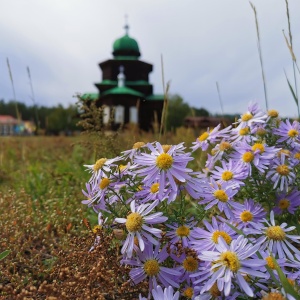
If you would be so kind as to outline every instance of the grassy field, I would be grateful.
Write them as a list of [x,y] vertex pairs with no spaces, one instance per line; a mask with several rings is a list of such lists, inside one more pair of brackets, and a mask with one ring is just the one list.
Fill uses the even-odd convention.
[[[52,137],[7,137],[0,140],[0,168],[1,236],[1,251],[9,249],[10,253],[1,263],[1,282],[0,289],[4,299],[23,299],[22,290],[27,287],[33,291],[38,288],[44,280],[51,282],[48,278],[51,269],[58,257],[60,251],[66,251],[71,249],[72,237],[83,236],[87,234],[87,228],[82,225],[82,220],[88,217],[88,213],[81,204],[82,195],[81,190],[89,175],[84,170],[83,164],[90,162],[88,151],[78,145],[78,138]],[[33,292],[33,300],[37,297]]]

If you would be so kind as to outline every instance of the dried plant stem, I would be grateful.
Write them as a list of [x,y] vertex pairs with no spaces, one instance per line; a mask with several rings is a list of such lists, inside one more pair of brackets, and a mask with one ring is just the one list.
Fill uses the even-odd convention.
[[7,63],[10,79],[12,85],[13,95],[14,99],[13,99],[15,104],[16,116],[18,120],[21,120],[17,102],[16,97],[15,89],[14,84],[13,78],[10,66],[9,60],[7,57]]
[[30,86],[31,90],[31,98],[33,102],[35,114],[36,124],[36,133],[38,133],[39,129],[39,120],[37,106],[36,104],[34,92],[32,82],[30,70],[28,66],[27,65],[27,70],[29,81]]
[[220,91],[218,82],[216,82],[216,85],[218,93],[219,100],[222,114],[224,117],[224,113],[223,104]]
[[[297,79],[296,72],[296,68],[297,66],[298,70],[299,73],[299,69],[296,62],[296,57],[293,50],[293,41],[291,29],[291,24],[290,20],[289,7],[288,0],[285,0],[286,6],[286,11],[288,23],[289,38],[289,42],[288,40],[284,33],[283,31],[283,33],[287,44],[291,54],[293,65],[293,71],[295,90],[295,95],[298,101],[298,96]],[[297,103],[298,111],[298,116],[300,120],[300,110],[299,103]]]
[[258,22],[256,9],[254,5],[250,2],[250,4],[254,12],[255,18],[256,27],[257,37],[257,43],[259,55],[261,68],[262,74],[263,83],[264,89],[265,100],[266,106],[266,110],[268,110],[268,102],[267,91],[265,75],[264,70],[263,64],[263,60],[261,46],[259,29],[259,25]]
[[162,76],[162,80],[164,95],[164,100],[162,113],[161,117],[161,121],[159,135],[159,142],[161,139],[162,135],[164,135],[166,131],[166,124],[168,108],[168,97],[169,85],[169,81],[166,86],[165,84],[164,73],[163,57],[161,54],[161,60]]

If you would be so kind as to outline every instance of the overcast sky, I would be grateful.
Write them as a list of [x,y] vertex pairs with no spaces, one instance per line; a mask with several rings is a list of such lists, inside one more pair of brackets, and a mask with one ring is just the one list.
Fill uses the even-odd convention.
[[[112,43],[124,34],[125,13],[128,15],[129,35],[137,40],[142,55],[140,59],[154,65],[154,69],[150,76],[156,94],[163,94],[162,81],[161,55],[163,57],[165,81],[170,81],[170,93],[181,95],[190,105],[198,108],[202,107],[213,113],[221,113],[216,85],[218,81],[225,113],[241,113],[245,111],[250,100],[258,101],[265,109],[265,99],[258,52],[254,13],[248,1],[243,0],[76,0],[0,0],[0,99],[8,100],[14,98],[6,61],[9,59],[15,86],[17,100],[32,105],[30,86],[26,66],[30,68],[35,97],[38,104],[49,106],[59,104],[67,105],[76,102],[75,93],[98,92],[94,84],[101,81],[102,75],[98,64],[104,60],[112,58]],[[284,40],[282,30],[288,33],[285,0],[251,0],[257,10],[268,95],[269,107],[279,110],[282,116],[297,117],[297,108],[289,90],[284,73],[284,69],[293,83],[293,73],[291,57]],[[300,60],[300,0],[289,0],[291,24],[295,54]],[[298,76],[298,89],[300,94],[300,76]]]

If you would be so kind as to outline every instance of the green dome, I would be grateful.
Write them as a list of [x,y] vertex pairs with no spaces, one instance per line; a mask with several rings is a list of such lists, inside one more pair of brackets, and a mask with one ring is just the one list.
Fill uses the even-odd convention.
[[125,56],[136,57],[137,59],[140,55],[139,47],[137,41],[126,34],[126,35],[116,40],[113,45],[113,53],[114,57]]

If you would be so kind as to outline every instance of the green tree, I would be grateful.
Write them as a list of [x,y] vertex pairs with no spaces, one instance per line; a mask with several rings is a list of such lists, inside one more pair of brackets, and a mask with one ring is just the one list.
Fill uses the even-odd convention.
[[202,108],[198,108],[193,107],[191,108],[192,112],[192,115],[195,116],[199,116],[208,117],[210,114],[206,109]]
[[184,102],[183,98],[179,95],[175,94],[169,98],[168,106],[167,121],[167,130],[173,130],[183,125],[184,118],[191,114],[191,110],[190,106],[186,103]]
[[77,107],[73,105],[69,105],[69,108],[65,108],[61,105],[56,106],[58,107],[53,108],[51,113],[48,115],[47,120],[47,132],[50,133],[54,134],[58,134],[61,132],[69,133],[67,132],[78,129],[77,127],[76,129],[76,123],[78,122],[77,113]]

